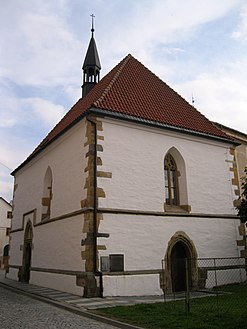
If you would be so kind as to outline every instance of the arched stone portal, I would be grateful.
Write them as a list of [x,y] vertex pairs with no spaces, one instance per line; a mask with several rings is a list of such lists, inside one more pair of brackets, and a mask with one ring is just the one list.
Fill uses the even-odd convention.
[[189,285],[191,289],[196,289],[198,282],[197,253],[193,241],[187,236],[185,232],[177,231],[173,236],[168,243],[166,254],[164,260],[163,286],[162,287],[165,293],[169,293],[182,291],[186,291],[186,262],[187,260],[188,275],[188,279]]
[[30,221],[29,220],[26,226],[24,237],[23,254],[23,259],[21,275],[20,281],[24,282],[28,283],[30,279],[31,257],[32,259],[32,248],[33,232],[32,225]]

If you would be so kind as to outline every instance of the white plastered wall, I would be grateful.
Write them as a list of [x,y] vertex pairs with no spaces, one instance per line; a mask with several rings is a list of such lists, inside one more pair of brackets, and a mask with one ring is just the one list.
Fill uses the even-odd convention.
[[83,295],[84,288],[76,285],[76,277],[71,275],[66,275],[55,273],[44,273],[32,271],[31,276],[30,283],[45,287],[62,291],[81,296]]
[[[10,246],[10,264],[21,266],[22,264],[22,257],[23,253],[22,250],[23,240],[23,236],[24,232],[23,231],[19,231],[11,234],[12,236]],[[17,275],[16,271],[10,268],[9,271],[9,277],[13,278],[12,276],[12,272],[16,273],[16,275],[15,279],[17,279]]]
[[[81,248],[80,244],[81,240],[81,235],[83,220],[83,214],[48,224],[35,227],[35,237],[33,241],[32,260],[31,266],[35,268],[56,270],[75,271],[84,271],[84,262],[81,258]],[[80,295],[83,293],[83,288],[76,286],[76,275],[72,275],[55,273],[48,273],[40,271],[32,271],[31,274],[30,283]]]
[[[73,293],[81,295],[84,288],[76,286],[76,275],[72,275],[55,273],[50,273],[42,272],[42,269],[47,270],[83,271],[85,267],[85,263],[81,258],[81,235],[83,220],[83,215],[84,214],[58,221],[52,222],[46,225],[42,225],[35,227],[33,231],[32,250],[32,257],[31,266],[38,269],[37,271],[31,271],[30,283]],[[14,232],[14,237],[11,242],[11,263],[20,266],[22,265],[23,249],[23,231]],[[10,267],[8,277],[17,280],[18,278],[18,270]]]
[[[169,217],[134,215],[104,214],[104,220],[101,222],[100,231],[110,234],[109,238],[100,238],[98,243],[106,246],[106,250],[100,252],[100,256],[107,256],[110,254],[124,254],[124,271],[130,271],[139,270],[141,271],[162,269],[162,259],[164,259],[170,239],[179,231],[183,232],[193,241],[199,258],[239,257],[240,256],[236,241],[239,237],[238,232],[239,221],[235,219],[223,218],[209,218]],[[104,295],[142,295],[144,290],[146,295],[153,294],[163,294],[159,286],[159,276],[155,274],[147,275],[104,276]]]
[[104,150],[100,155],[104,164],[100,170],[109,171],[113,173],[111,179],[98,178],[98,185],[103,188],[106,194],[106,198],[100,200],[99,206],[104,208],[129,209],[148,211],[164,211],[164,158],[169,149],[174,148],[178,151],[184,160],[185,164],[187,183],[188,204],[192,206],[192,213],[219,214],[234,214],[233,199],[237,198],[234,196],[231,183],[232,175],[229,170],[233,159],[229,154],[230,144],[184,134],[143,127],[137,125],[104,120],[103,125],[104,140],[102,144]]
[[[23,226],[23,215],[30,212],[36,208],[36,224],[41,222],[41,215],[43,191],[43,184],[46,171],[49,165],[52,172],[52,187],[51,218],[55,218],[67,214],[72,213],[81,209],[81,200],[85,198],[85,192],[84,188],[86,175],[84,171],[86,164],[86,150],[84,146],[85,141],[86,127],[84,120],[72,128],[57,140],[55,141],[23,168],[16,173],[15,182],[17,187],[14,196],[13,229],[10,252],[10,265],[17,266],[22,266],[24,235],[26,219]],[[81,240],[83,236],[82,231],[84,220],[83,214],[79,215],[73,216],[42,225],[38,226],[33,226],[33,240],[32,259],[31,266],[38,268],[72,271],[83,271],[85,267],[84,261],[81,258]],[[32,271],[30,279],[31,283],[43,286],[49,286],[55,282],[56,288],[61,290],[68,289],[72,292],[82,294],[82,287],[76,286],[76,275],[71,276],[64,274],[47,273],[39,271]],[[18,269],[10,267],[9,277],[17,280]],[[33,217],[31,221],[34,225]]]
[[41,221],[41,202],[43,194],[43,184],[46,171],[49,165],[51,169],[53,185],[52,190],[53,198],[52,196],[51,216],[52,218],[60,216],[80,209],[80,202],[84,197],[84,193],[85,175],[84,170],[86,163],[84,143],[85,141],[85,123],[83,120],[54,142],[32,160],[23,168],[18,171],[15,176],[15,183],[17,187],[14,194],[14,199],[13,224],[12,229],[18,229],[21,227],[23,214],[37,208],[37,222]]
[[[124,271],[140,271],[161,269],[161,263],[164,258],[169,241],[177,231],[183,231],[194,242],[198,257],[236,257],[240,256],[236,241],[239,237],[238,232],[239,220],[229,218],[213,218],[212,214],[223,215],[235,215],[233,201],[236,197],[233,190],[232,181],[233,176],[231,170],[233,158],[230,154],[231,144],[195,136],[139,126],[133,124],[116,122],[104,119],[103,124],[104,141],[102,141],[103,151],[100,155],[103,164],[100,170],[112,172],[112,179],[98,178],[98,184],[104,191],[107,197],[99,199],[99,207],[103,208],[142,211],[164,212],[164,157],[171,148],[179,152],[185,163],[187,198],[187,204],[191,206],[192,213],[196,214],[211,215],[207,217],[171,217],[135,215],[104,214],[99,228],[100,232],[109,233],[109,238],[98,238],[98,245],[106,245],[106,250],[100,252],[100,256],[107,256],[111,254],[124,254]],[[159,274],[154,274],[144,275],[104,275],[104,295],[125,295],[162,294],[159,284]]]
[[33,240],[32,263],[32,267],[56,269],[61,270],[81,271],[84,270],[84,261],[82,261],[80,252],[81,248],[81,235],[83,223],[83,215],[84,214],[53,222],[46,225],[42,225],[35,227],[35,236]]
[[7,218],[7,212],[12,210],[10,209],[12,209],[10,205],[5,202],[4,200],[0,199],[0,259],[1,269],[3,266],[2,261],[3,259],[3,255],[4,247],[9,244],[9,236],[6,235],[6,229],[11,227],[11,219]]

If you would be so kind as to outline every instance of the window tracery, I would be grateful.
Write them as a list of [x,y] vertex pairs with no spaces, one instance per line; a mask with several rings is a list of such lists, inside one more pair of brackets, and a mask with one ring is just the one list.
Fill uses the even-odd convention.
[[178,172],[176,163],[174,159],[170,153],[168,153],[165,158],[164,162],[164,166],[165,186],[165,199],[166,205],[171,206],[178,206],[179,204],[178,183]]

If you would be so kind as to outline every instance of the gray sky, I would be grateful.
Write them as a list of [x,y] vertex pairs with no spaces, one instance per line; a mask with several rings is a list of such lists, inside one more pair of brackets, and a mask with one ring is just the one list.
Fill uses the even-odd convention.
[[130,53],[191,103],[192,95],[195,101],[195,107],[210,120],[216,121],[247,134],[247,117],[246,113],[247,99],[247,58],[246,54],[247,38],[247,0],[241,0],[76,0],[0,0],[0,136],[2,142],[0,146],[0,195],[9,201],[12,197],[13,181],[9,175],[11,169],[16,168],[33,150],[57,122],[71,107],[81,95],[82,73],[81,68],[90,38],[91,20],[90,14],[95,13],[95,36],[102,66],[101,78],[129,53]]

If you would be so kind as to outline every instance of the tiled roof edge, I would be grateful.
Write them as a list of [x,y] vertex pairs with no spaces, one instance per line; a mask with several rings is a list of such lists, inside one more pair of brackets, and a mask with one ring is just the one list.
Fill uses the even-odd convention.
[[226,137],[226,138],[211,134],[204,133],[199,131],[191,130],[186,128],[170,125],[137,117],[107,110],[96,108],[92,108],[88,110],[90,113],[107,117],[121,119],[125,121],[129,121],[146,125],[159,128],[162,128],[192,135],[220,141],[236,145],[240,144],[231,139]]
[[[244,142],[247,138],[247,134],[243,132],[230,127],[217,122],[213,122],[213,124],[215,124],[218,129],[224,129],[228,131],[232,131],[230,132],[235,133],[240,134],[243,139]],[[238,138],[240,138],[239,135]]]
[[14,176],[17,171],[18,171],[27,164],[33,159],[47,147],[51,144],[57,139],[69,130],[77,123],[82,120],[82,119],[88,115],[89,111],[88,110],[83,113],[83,114],[79,116],[69,125],[58,134],[56,136],[44,143],[39,144],[39,145],[33,153],[26,158],[15,170],[11,172],[11,175]]

